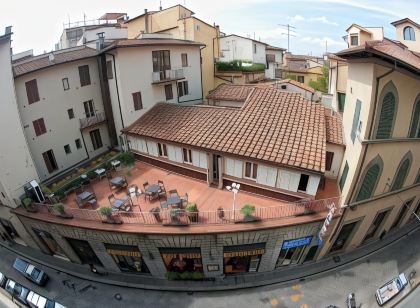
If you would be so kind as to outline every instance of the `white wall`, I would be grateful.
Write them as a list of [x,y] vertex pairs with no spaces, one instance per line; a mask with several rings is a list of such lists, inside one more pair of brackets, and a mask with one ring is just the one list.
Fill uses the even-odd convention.
[[34,162],[30,154],[28,146],[23,130],[17,106],[11,65],[10,42],[9,39],[0,40],[0,91],[1,95],[0,104],[0,162],[0,203],[11,207],[15,207],[21,203],[16,204],[14,200],[24,193],[23,186],[31,180],[39,180],[35,167]]
[[326,143],[326,151],[328,151],[334,153],[332,165],[330,171],[325,171],[325,175],[327,178],[331,178],[336,179],[339,173],[344,154],[345,148],[345,147],[330,143]]
[[[87,43],[98,40],[98,36],[97,33],[99,33],[104,32],[104,36],[106,41],[118,39],[126,39],[128,36],[128,30],[127,28],[105,27],[101,27],[101,28],[90,30],[85,31],[84,34],[77,44],[78,46],[83,45],[83,40]],[[95,48],[95,44],[93,44],[92,48]]]
[[[315,95],[311,92],[306,90],[287,82],[283,82],[285,83],[276,83],[275,87],[278,89],[283,90],[299,93],[304,97],[310,100],[312,100]],[[285,89],[282,88],[286,87],[285,88]]]
[[[221,61],[244,60],[252,61],[254,63],[259,63],[266,64],[266,45],[253,40],[232,35],[234,36],[220,37],[220,50],[224,56],[219,58]],[[257,52],[254,54],[254,43],[257,47]]]
[[[88,158],[81,134],[79,119],[86,117],[83,105],[83,101],[93,100],[97,112],[104,112],[96,57],[69,63],[57,65],[49,68],[24,75],[15,79],[18,104],[26,136],[41,180],[47,179]],[[103,124],[100,129],[103,146],[95,151],[93,149],[89,132],[95,128],[85,130],[83,134],[90,158],[96,156],[108,150],[110,144],[107,130]],[[28,105],[25,82],[33,79],[37,79],[40,101]],[[59,169],[49,174],[41,153],[51,149],[53,150]],[[91,84],[81,88],[78,67],[82,65],[89,65]],[[36,137],[32,121],[43,118],[48,133]],[[65,91],[62,84],[62,78],[68,78],[70,89]],[[75,118],[69,119],[67,109],[73,108]],[[82,139],[82,149],[76,149],[75,140]],[[66,154],[63,147],[69,143],[72,153]]]

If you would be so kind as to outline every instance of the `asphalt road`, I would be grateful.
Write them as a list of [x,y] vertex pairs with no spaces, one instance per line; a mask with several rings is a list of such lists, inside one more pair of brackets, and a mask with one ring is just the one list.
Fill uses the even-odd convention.
[[[48,273],[51,278],[45,289],[39,287],[24,278],[11,267],[16,256],[4,248],[0,248],[0,269],[5,275],[14,279],[43,295],[53,299],[70,308],[97,307],[120,307],[183,308],[236,307],[245,308],[249,307],[306,308],[324,308],[330,305],[345,307],[345,299],[350,292],[355,292],[357,305],[363,307],[378,307],[374,295],[376,289],[404,270],[407,274],[414,268],[420,273],[420,246],[418,242],[420,230],[417,231],[395,243],[367,257],[334,271],[311,277],[301,282],[278,284],[250,289],[229,291],[185,293],[181,292],[151,291],[118,287],[84,280],[40,266]],[[419,291],[415,290],[410,296],[402,307],[410,307],[409,304],[419,303]],[[122,299],[116,298],[118,293]]]
[[418,286],[413,292],[398,304],[398,307],[405,308],[416,308],[420,307],[420,287]]

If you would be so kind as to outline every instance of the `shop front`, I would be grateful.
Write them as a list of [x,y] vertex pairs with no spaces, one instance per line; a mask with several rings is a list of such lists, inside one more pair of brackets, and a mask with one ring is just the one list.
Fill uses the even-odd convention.
[[296,238],[298,239],[285,240],[282,245],[276,265],[276,268],[300,263],[306,247],[308,247],[312,241],[313,236],[305,236],[307,237]]
[[48,249],[49,253],[55,256],[58,256],[67,258],[64,252],[49,232],[48,232],[34,228],[32,228],[33,232],[37,235],[38,239],[42,242],[47,249]]
[[137,246],[120,245],[110,244],[104,244],[105,247],[108,254],[110,254],[113,259],[122,272],[137,273],[150,273],[148,268],[143,259],[139,250]]
[[159,248],[160,253],[163,261],[167,270],[167,277],[170,279],[200,279],[204,277],[203,272],[203,268],[201,252],[200,248]]
[[258,244],[253,244],[230,246],[225,246],[223,250],[224,264],[224,274],[236,274],[241,273],[254,272],[258,271],[258,268],[260,263],[261,257],[265,252],[265,243],[256,243]]

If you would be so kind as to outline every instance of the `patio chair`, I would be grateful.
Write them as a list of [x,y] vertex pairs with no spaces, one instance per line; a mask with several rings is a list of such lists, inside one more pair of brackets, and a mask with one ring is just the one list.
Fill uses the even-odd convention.
[[181,197],[180,200],[181,198],[181,202],[183,207],[187,205],[188,205],[188,192],[187,194],[186,192],[185,197]]
[[169,190],[169,195],[173,195],[178,196],[178,193],[176,189],[171,189],[173,190]]
[[163,209],[167,209],[168,208],[168,204],[164,201],[160,202],[160,207]]
[[150,183],[146,182],[142,184],[144,185],[143,186],[146,191],[148,189],[146,188],[150,185],[148,184]]

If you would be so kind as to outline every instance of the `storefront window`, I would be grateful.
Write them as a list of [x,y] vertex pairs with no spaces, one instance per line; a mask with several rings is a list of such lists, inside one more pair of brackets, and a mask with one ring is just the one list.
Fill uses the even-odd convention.
[[19,237],[19,235],[15,229],[10,221],[2,218],[0,218],[0,223],[9,236],[13,239],[17,237]]
[[51,254],[61,256],[65,256],[65,253],[55,240],[50,233],[38,229],[32,228],[34,232],[38,237],[43,244],[47,247]]
[[253,272],[257,271],[260,263],[261,257],[265,252],[265,243],[260,243],[256,244],[242,245],[232,246],[228,246],[224,247],[224,274],[231,274]]
[[284,241],[276,264],[276,267],[291,265],[299,263],[301,259],[306,247],[311,243],[313,237],[311,236],[310,236],[289,240]]
[[168,273],[175,275],[177,279],[193,279],[202,278],[203,268],[200,248],[160,248],[159,250]]
[[88,242],[84,240],[80,240],[71,238],[66,238],[67,241],[74,251],[79,258],[82,264],[86,264],[103,266],[99,259]]
[[145,263],[142,258],[138,247],[134,246],[120,245],[108,244],[104,244],[107,252],[110,254],[120,269],[120,270],[125,272],[140,273],[150,273]]
[[353,232],[358,222],[357,220],[356,222],[352,222],[347,224],[343,226],[332,247],[331,246],[330,252],[334,252],[343,249],[346,244],[348,239],[349,239]]

